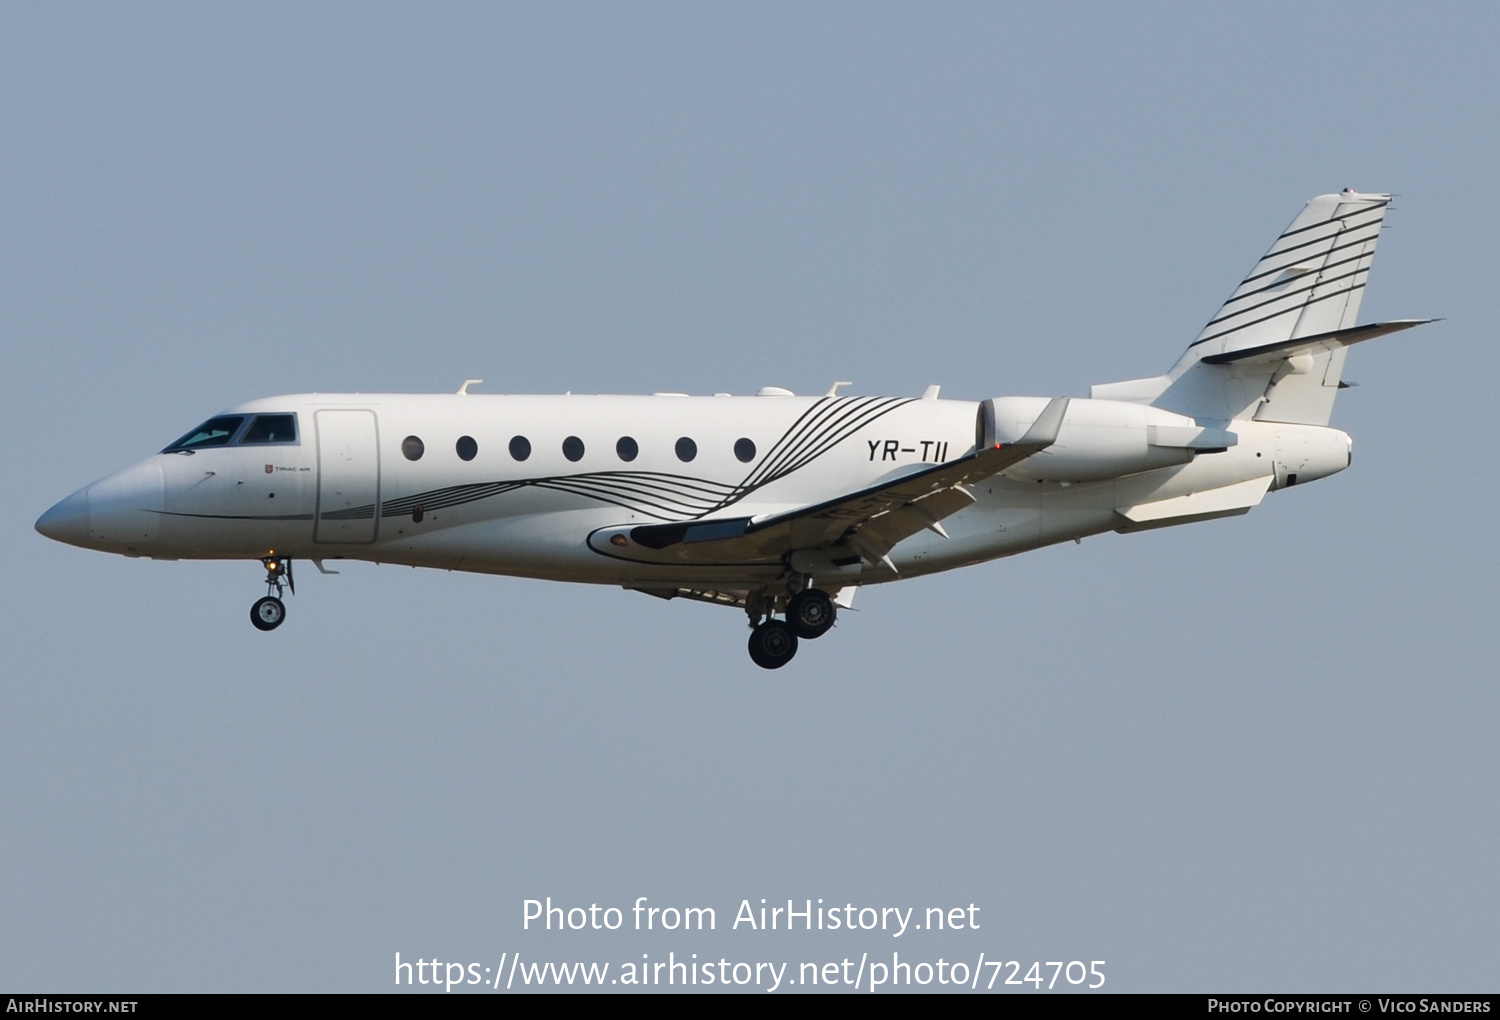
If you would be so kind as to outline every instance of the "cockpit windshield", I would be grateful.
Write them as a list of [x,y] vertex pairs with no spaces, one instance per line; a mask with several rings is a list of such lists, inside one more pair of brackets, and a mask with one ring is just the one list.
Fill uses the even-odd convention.
[[212,418],[164,449],[162,453],[183,453],[211,447],[222,447],[230,445],[293,445],[298,444],[297,416],[294,412],[256,415],[228,415]]
[[239,444],[282,444],[296,442],[296,416],[292,414],[264,414],[257,416],[252,424],[239,440]]
[[175,452],[228,445],[245,418],[241,416],[223,416],[213,418],[188,433],[166,448],[163,452]]

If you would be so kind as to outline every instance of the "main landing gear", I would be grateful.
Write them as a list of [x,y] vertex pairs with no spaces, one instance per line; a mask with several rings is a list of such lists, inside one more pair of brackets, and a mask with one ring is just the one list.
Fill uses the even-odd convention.
[[286,610],[281,597],[284,588],[295,594],[295,588],[289,560],[273,556],[263,558],[262,562],[266,569],[267,595],[255,602],[250,611],[251,622],[259,631],[270,631],[275,629],[285,620]]
[[772,618],[777,601],[765,596],[750,601],[747,606],[752,628],[748,646],[750,656],[757,666],[767,669],[777,669],[789,662],[796,655],[799,639],[815,639],[826,633],[835,623],[836,607],[831,597],[821,589],[807,588],[785,599],[785,620]]

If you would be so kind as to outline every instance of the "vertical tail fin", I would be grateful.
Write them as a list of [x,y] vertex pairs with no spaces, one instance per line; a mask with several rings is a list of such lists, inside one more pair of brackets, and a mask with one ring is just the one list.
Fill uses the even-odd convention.
[[1238,363],[1207,364],[1204,359],[1343,330],[1354,326],[1390,195],[1346,192],[1314,197],[1263,256],[1165,378],[1165,386],[1151,402],[1157,406],[1195,416],[1229,419],[1253,417],[1263,420],[1327,424],[1340,380],[1347,348],[1339,345],[1320,352],[1295,354],[1273,364],[1260,359]]
[[1293,338],[1335,331],[1354,326],[1390,195],[1347,192],[1312,198],[1206,326],[1189,350],[1208,345],[1198,354],[1222,354]]

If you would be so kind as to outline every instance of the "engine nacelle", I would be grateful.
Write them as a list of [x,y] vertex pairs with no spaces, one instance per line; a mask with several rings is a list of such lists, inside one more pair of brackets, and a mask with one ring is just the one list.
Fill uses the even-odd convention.
[[[1055,444],[1002,473],[1007,477],[1025,480],[1070,482],[1106,479],[1190,462],[1197,453],[1221,451],[1237,444],[1238,437],[1229,430],[1199,426],[1192,418],[1147,405],[1118,401],[1075,398],[1070,400]],[[978,429],[980,445],[1019,442],[1048,404],[1048,398],[1004,397],[981,402]]]

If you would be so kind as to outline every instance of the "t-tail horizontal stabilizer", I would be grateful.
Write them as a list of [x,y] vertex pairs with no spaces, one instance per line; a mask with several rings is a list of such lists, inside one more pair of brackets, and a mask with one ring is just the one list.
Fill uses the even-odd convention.
[[1336,349],[1440,320],[1436,319],[1408,319],[1362,325],[1309,336],[1284,339],[1254,347],[1205,356],[1201,360],[1204,364],[1215,365],[1264,363],[1273,364],[1298,355],[1330,352]]

